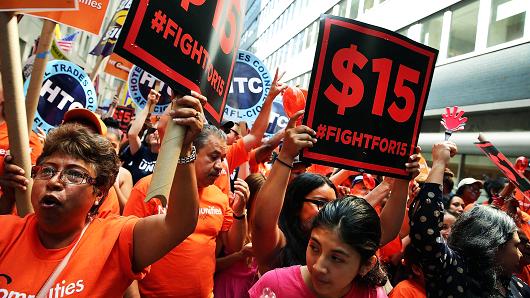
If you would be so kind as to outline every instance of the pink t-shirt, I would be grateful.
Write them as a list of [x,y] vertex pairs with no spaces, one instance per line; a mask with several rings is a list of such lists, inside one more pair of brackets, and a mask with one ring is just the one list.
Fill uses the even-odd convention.
[[[250,298],[259,298],[266,287],[270,289],[280,298],[301,297],[316,298],[317,296],[308,288],[303,279],[300,265],[272,270],[263,275],[249,291]],[[354,285],[345,297],[346,298],[381,298],[388,297],[382,287],[370,288]]]

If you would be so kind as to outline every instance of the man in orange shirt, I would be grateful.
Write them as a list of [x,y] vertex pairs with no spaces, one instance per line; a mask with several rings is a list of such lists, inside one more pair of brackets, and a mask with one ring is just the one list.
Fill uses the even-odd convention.
[[[143,280],[138,283],[142,297],[213,297],[213,277],[215,269],[216,255],[216,243],[221,242],[227,253],[237,252],[242,248],[246,235],[245,205],[249,195],[248,186],[244,185],[237,181],[235,187],[235,198],[232,209],[229,205],[228,196],[221,191],[214,183],[221,173],[222,163],[227,151],[226,136],[222,131],[211,125],[205,125],[202,131],[194,141],[197,154],[195,165],[196,176],[199,193],[199,214],[198,221],[195,231],[177,247],[153,265],[150,274]],[[151,199],[148,203],[144,202],[152,176],[145,176],[134,187],[124,210],[124,215],[133,215],[144,217],[155,214],[165,214],[166,207],[157,199]]]

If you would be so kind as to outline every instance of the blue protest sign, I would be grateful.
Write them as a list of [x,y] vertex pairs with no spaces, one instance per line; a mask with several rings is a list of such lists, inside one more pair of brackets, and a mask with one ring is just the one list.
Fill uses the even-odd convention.
[[[259,58],[250,52],[239,50],[238,53],[233,78],[231,83],[223,116],[223,120],[236,122],[245,121],[251,126],[259,113],[272,84],[273,79],[269,71]],[[273,107],[266,135],[271,135],[281,128],[285,127],[286,123],[282,126],[280,117],[285,116],[281,102],[274,101]]]
[[[147,103],[148,94],[155,86],[155,84],[158,79],[141,68],[135,65],[130,72],[128,80],[129,84],[129,95],[131,96],[132,100],[139,108],[144,109]],[[152,113],[158,115],[162,114],[167,107],[171,102],[172,92],[171,88],[163,82],[160,82],[160,91],[161,95],[158,103],[155,107]]]
[[[33,130],[37,132],[37,127],[41,128],[46,132],[58,125],[62,122],[65,112],[74,108],[86,108],[94,112],[97,107],[97,95],[93,85],[88,75],[78,66],[71,62],[63,60],[55,60],[47,63],[44,76],[43,83],[40,93],[39,101],[33,125]],[[25,96],[31,79],[27,79],[24,85]]]

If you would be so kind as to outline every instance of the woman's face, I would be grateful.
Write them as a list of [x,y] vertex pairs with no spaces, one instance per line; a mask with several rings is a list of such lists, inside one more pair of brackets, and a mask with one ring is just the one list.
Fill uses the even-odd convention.
[[497,262],[500,266],[502,268],[502,272],[503,276],[508,277],[515,273],[520,271],[520,267],[519,265],[522,254],[518,248],[520,241],[519,237],[517,232],[514,232],[513,237],[504,245],[500,248],[497,254]]
[[481,191],[482,186],[478,183],[475,183],[470,185],[466,185],[463,193],[462,196],[465,202],[469,203],[473,203],[474,202],[480,197]]
[[147,136],[147,143],[151,148],[155,150],[154,153],[158,153],[160,146],[160,139],[159,135],[158,130],[155,130],[154,132],[148,135]]
[[451,214],[446,213],[445,215],[444,213],[443,224],[443,225],[440,232],[442,237],[446,240],[447,240],[451,232],[452,225],[453,225],[456,220],[455,216],[454,216]]
[[[96,199],[100,199],[94,192],[93,186],[87,183],[81,184],[70,184],[63,182],[59,177],[62,173],[57,173],[49,179],[34,179],[31,198],[32,198],[32,204],[38,219],[40,228],[54,232],[68,231],[78,228],[82,228],[86,222],[87,216]],[[39,166],[51,167],[58,171],[62,171],[66,169],[73,169],[77,172],[88,175],[93,178],[96,178],[96,172],[94,167],[83,160],[77,159],[65,154],[57,153],[46,158]]]
[[307,269],[310,275],[309,279],[310,283],[306,282],[318,296],[327,297],[341,297],[347,294],[351,287],[352,282],[362,269],[364,275],[369,270],[363,266],[360,254],[349,245],[342,241],[335,230],[324,228],[314,228],[311,233],[311,237],[306,252]]
[[450,204],[448,210],[453,213],[456,214],[460,215],[464,210],[464,200],[461,198],[457,196],[455,196],[451,199]]
[[324,204],[337,198],[335,192],[331,187],[325,184],[317,188],[312,191],[305,196],[301,211],[300,212],[300,220],[304,226],[305,231],[310,229],[312,220],[315,218],[318,212],[324,205]]
[[113,133],[109,133],[109,131],[106,136],[106,137],[111,143],[117,154],[119,154],[120,141],[117,135]]

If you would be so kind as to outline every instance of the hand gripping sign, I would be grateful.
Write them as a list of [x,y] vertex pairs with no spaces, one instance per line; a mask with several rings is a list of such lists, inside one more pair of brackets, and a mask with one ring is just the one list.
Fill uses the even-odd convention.
[[[47,63],[37,109],[33,124],[33,130],[37,132],[37,127],[41,127],[46,132],[61,123],[64,117],[64,113],[73,108],[86,108],[90,110],[95,111],[97,107],[97,96],[93,85],[87,74],[78,66],[72,62],[61,60],[55,60]],[[30,79],[27,79],[24,85],[24,92],[27,93]]]
[[187,93],[191,90],[197,91],[208,98],[208,102],[205,107],[206,116],[211,123],[219,123],[222,118],[232,76],[232,71],[236,61],[243,20],[243,8],[240,0],[219,0],[215,1],[195,0],[170,0],[162,1],[134,0],[116,45],[115,52],[134,64],[139,66],[169,85],[180,93]]
[[372,172],[403,178],[408,177],[405,167],[408,157],[414,153],[436,59],[437,51],[391,31],[344,18],[322,15],[320,21],[320,31],[310,84],[304,123],[316,131],[318,142],[311,148],[304,150],[303,157],[309,161],[360,171],[368,170]]

